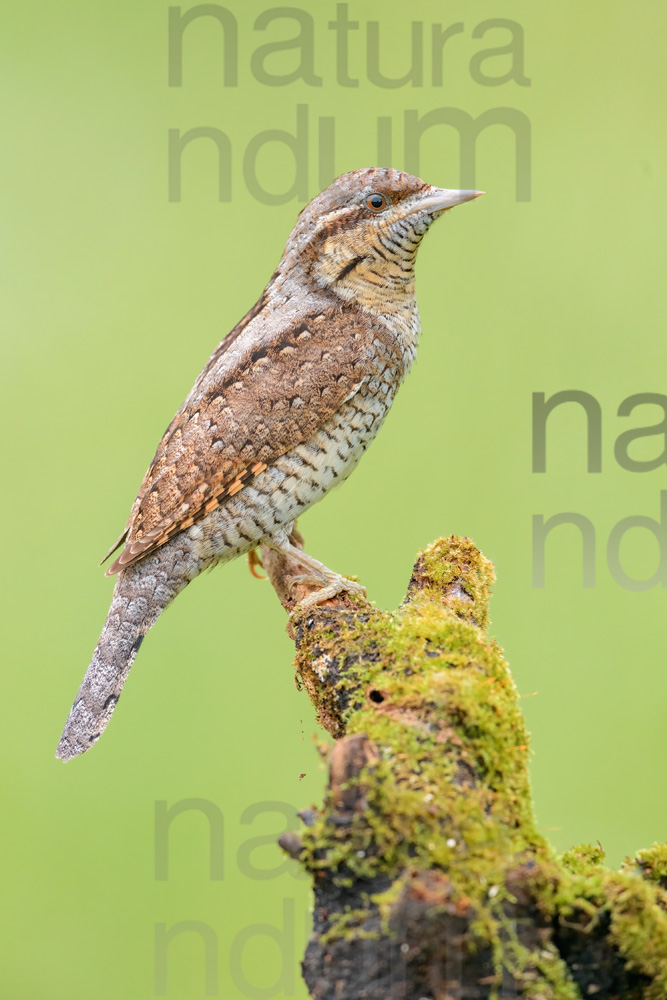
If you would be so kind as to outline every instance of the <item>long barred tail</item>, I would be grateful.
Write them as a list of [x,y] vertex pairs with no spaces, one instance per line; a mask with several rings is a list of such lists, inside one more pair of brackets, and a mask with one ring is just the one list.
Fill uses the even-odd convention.
[[71,709],[56,751],[56,758],[68,760],[86,751],[98,740],[108,724],[119,698],[130,669],[145,635],[163,611],[189,580],[184,574],[176,579],[171,578],[158,554],[122,571],[118,576],[109,612],[91,661]]

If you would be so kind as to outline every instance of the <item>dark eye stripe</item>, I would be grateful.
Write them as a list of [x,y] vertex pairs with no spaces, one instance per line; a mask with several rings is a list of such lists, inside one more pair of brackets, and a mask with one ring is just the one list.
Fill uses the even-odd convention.
[[349,274],[353,270],[362,262],[365,258],[361,256],[357,256],[346,264],[336,277],[336,280],[339,281]]

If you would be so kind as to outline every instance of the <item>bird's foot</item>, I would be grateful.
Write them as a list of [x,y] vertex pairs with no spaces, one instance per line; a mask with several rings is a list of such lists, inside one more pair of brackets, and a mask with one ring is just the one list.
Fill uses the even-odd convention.
[[318,585],[317,590],[303,598],[292,610],[289,617],[293,619],[314,606],[331,599],[343,593],[347,593],[366,602],[366,589],[358,582],[334,572],[296,545],[286,536],[279,536],[265,543],[298,561],[306,572],[293,577],[290,582],[290,591],[298,582]]
[[[332,573],[327,582],[319,589],[301,600],[290,612],[290,620],[301,616],[307,610],[326,601],[338,596],[343,593],[347,593],[352,597],[358,597],[365,603],[367,599],[366,588],[357,581]],[[307,577],[309,581],[315,582],[313,577]]]

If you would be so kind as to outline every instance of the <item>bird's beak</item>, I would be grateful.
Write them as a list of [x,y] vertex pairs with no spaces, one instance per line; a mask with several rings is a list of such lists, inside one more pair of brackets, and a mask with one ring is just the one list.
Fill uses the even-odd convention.
[[471,190],[456,190],[433,188],[431,193],[424,197],[417,199],[410,205],[406,207],[405,216],[425,210],[431,213],[441,212],[466,202],[477,198],[486,192]]

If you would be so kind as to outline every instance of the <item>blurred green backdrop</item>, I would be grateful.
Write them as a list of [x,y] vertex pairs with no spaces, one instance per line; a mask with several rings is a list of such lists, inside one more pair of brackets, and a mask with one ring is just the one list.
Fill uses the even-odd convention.
[[[460,176],[457,132],[435,127],[421,141],[420,175],[439,186],[481,186],[488,196],[438,222],[419,254],[418,287],[424,332],[419,360],[374,447],[349,483],[302,519],[309,551],[341,571],[358,573],[379,605],[393,607],[400,601],[416,550],[443,533],[469,534],[497,566],[492,628],[507,652],[520,692],[533,739],[533,783],[539,822],[558,848],[599,839],[611,863],[667,834],[665,709],[667,686],[664,588],[631,593],[612,580],[604,557],[612,525],[631,514],[657,517],[665,469],[631,474],[614,461],[614,440],[626,428],[658,421],[655,406],[619,419],[616,408],[631,393],[665,391],[664,279],[665,257],[664,3],[607,3],[603,12],[574,3],[350,2],[349,69],[357,88],[337,79],[333,3],[302,2],[314,25],[312,67],[323,83],[269,86],[253,77],[250,58],[259,45],[298,34],[294,16],[254,28],[262,3],[229,4],[238,22],[238,85],[224,86],[221,26],[208,16],[189,25],[183,39],[183,86],[168,86],[168,6],[156,0],[94,4],[4,4],[2,23],[2,263],[4,531],[2,753],[3,941],[2,994],[18,998],[147,998],[164,989],[154,936],[180,922],[200,922],[218,956],[207,986],[223,997],[305,997],[296,969],[308,931],[309,888],[273,843],[296,809],[320,800],[325,776],[311,739],[316,729],[307,696],[295,689],[284,617],[269,586],[253,580],[241,561],[205,577],[182,595],[145,643],[110,731],[91,753],[65,767],[52,758],[57,739],[103,622],[112,587],[95,565],[122,527],[156,442],[215,345],[255,300],[276,263],[301,202],[266,205],[248,191],[242,161],[253,136],[272,127],[295,132],[297,105],[305,105],[308,195],[317,193],[332,143],[318,136],[317,118],[333,118],[336,173],[377,162],[377,119],[392,119],[392,166],[414,166],[415,149],[405,150],[404,112],[452,107],[476,116],[495,108],[517,109],[532,126],[532,200],[517,200],[514,136],[500,124],[478,137],[476,179]],[[550,418],[546,475],[531,472],[531,393],[589,391],[603,407],[603,472],[587,474],[583,413],[572,404]],[[567,511],[588,516],[597,532],[597,585],[582,589],[580,541],[575,528],[558,527],[547,543],[546,587],[531,587],[531,519]],[[221,128],[232,142],[231,201],[219,202],[215,146],[198,139],[184,153],[181,202],[168,202],[168,129]],[[168,946],[168,997],[205,996],[204,944],[195,927]],[[410,19],[424,26],[423,86],[381,87],[370,81],[364,53],[369,20],[379,21],[380,69],[389,77],[408,73]],[[169,869],[154,840],[154,803],[204,799],[215,821],[213,879],[207,818],[194,811],[174,818],[169,837]],[[293,183],[294,162],[286,147],[273,143],[257,154],[257,180],[269,192],[287,191]],[[638,529],[627,536],[620,551],[628,573],[648,578],[657,564],[656,539]],[[479,23],[498,17],[514,21],[525,32],[525,70],[519,73],[519,53],[490,56],[471,72],[474,54],[508,44],[510,28],[494,27],[474,38]],[[442,85],[432,83],[431,24],[461,24],[444,47]],[[300,65],[298,49],[267,56],[266,72],[289,74]],[[635,446],[634,457],[655,457],[663,448],[657,436]]]

